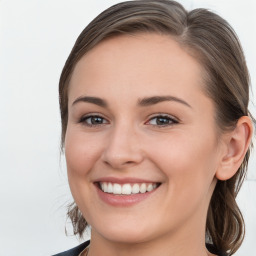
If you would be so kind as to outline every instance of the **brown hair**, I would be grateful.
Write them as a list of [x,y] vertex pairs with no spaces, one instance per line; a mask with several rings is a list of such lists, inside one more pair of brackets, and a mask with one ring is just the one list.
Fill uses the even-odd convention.
[[[206,86],[205,91],[215,104],[216,110],[216,118],[219,130],[223,131],[234,128],[238,119],[243,116],[249,116],[248,106],[249,98],[249,77],[243,52],[236,34],[229,24],[221,17],[205,9],[197,9],[187,12],[179,3],[169,0],[139,0],[137,1],[129,1],[117,4],[104,11],[91,22],[82,32],[79,36],[66,62],[61,75],[59,85],[59,95],[62,126],[62,147],[64,143],[68,119],[68,85],[75,66],[81,57],[101,41],[112,36],[123,34],[131,34],[143,32],[149,32],[170,35],[186,50],[195,57],[204,69],[206,74],[205,79]],[[235,200],[244,179],[246,173],[250,150],[249,148],[242,164],[237,172],[231,179],[224,181],[218,181],[209,205],[206,227],[206,236],[218,249],[226,252],[231,256],[240,246],[244,237],[244,223],[242,215]],[[74,233],[82,236],[87,224],[76,204],[72,203],[67,211],[73,225]]]

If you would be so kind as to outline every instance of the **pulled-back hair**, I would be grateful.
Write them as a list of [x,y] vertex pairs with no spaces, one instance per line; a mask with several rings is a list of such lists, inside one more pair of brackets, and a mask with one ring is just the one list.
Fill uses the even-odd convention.
[[[169,35],[200,63],[204,71],[202,75],[205,82],[205,93],[214,101],[216,114],[216,122],[221,133],[234,128],[239,118],[243,116],[251,116],[248,110],[249,94],[249,77],[245,59],[240,43],[233,29],[223,18],[205,9],[196,9],[189,12],[184,9],[182,5],[174,1],[164,0],[139,0],[137,1],[129,1],[117,4],[104,11],[91,22],[82,32],[79,36],[66,62],[61,75],[59,85],[59,95],[62,126],[62,147],[64,146],[68,117],[68,89],[73,70],[79,60],[98,43],[107,38],[124,34],[155,33]],[[231,179],[224,181],[218,180],[209,205],[206,226],[206,238],[212,242],[218,249],[226,252],[230,255],[234,254],[240,246],[244,237],[244,220],[235,199],[243,182],[246,173],[250,151],[250,147],[237,173]],[[72,203],[68,209],[68,216],[73,224],[74,234],[82,236],[87,224],[76,204]]]

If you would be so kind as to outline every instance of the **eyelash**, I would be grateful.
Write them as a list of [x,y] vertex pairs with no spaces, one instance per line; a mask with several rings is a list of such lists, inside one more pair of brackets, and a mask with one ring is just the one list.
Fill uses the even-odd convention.
[[[175,118],[169,115],[163,114],[157,114],[149,119],[145,124],[148,125],[154,126],[160,128],[174,125],[179,123],[179,121]],[[79,121],[79,123],[81,123],[89,127],[96,127],[110,123],[105,119],[105,118],[100,115],[94,114],[88,114],[90,115],[83,116]],[[92,118],[99,119],[103,122],[101,123],[95,124],[91,123],[95,121],[96,120],[92,121]],[[161,124],[157,124],[157,118],[159,122],[160,118],[161,120],[166,122],[167,121],[169,123]],[[155,124],[150,124],[151,121],[155,119],[156,120]],[[91,119],[90,123],[86,122]]]
[[[169,115],[163,114],[158,114],[154,116],[149,119],[149,121],[146,122],[146,124],[158,127],[159,128],[161,128],[171,126],[179,123],[179,121],[175,118]],[[164,120],[168,122],[167,124],[157,124],[157,118],[158,120],[160,119]],[[156,120],[156,124],[149,124],[150,121],[154,120],[154,119]]]
[[[90,114],[83,116],[79,121],[79,123],[81,123],[85,125],[90,127],[94,127],[104,125],[108,123],[108,121],[103,117],[97,114]],[[105,123],[95,124],[92,123],[92,118],[97,118],[103,120],[103,122],[106,121]],[[89,123],[86,121],[88,120],[91,119],[91,122]]]

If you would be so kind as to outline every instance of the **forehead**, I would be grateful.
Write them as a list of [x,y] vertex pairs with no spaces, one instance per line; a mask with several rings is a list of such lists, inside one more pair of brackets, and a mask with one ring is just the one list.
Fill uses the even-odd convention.
[[171,36],[147,33],[133,35],[121,35],[106,39],[101,42],[83,56],[76,65],[70,83],[70,96],[73,97],[73,94],[94,93],[94,91],[100,89],[101,93],[107,93],[114,89],[121,88],[124,90],[132,90],[136,93],[143,86],[142,90],[149,89],[153,92],[163,93],[170,88],[176,88],[176,93],[179,93],[179,89],[182,90],[187,89],[183,93],[189,92],[192,89],[200,90],[203,85],[203,69],[197,60],[185,51]]

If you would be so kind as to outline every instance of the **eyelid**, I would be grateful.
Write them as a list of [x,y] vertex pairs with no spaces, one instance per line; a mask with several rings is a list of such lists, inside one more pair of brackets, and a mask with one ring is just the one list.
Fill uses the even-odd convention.
[[[109,123],[108,119],[103,115],[99,113],[91,112],[93,113],[88,113],[84,115],[80,118],[79,117],[78,123],[82,123],[82,124],[90,127],[91,126],[99,126],[104,125]],[[98,117],[103,119],[103,120],[107,121],[106,123],[98,124],[92,124],[86,123],[86,119],[92,118],[93,117]]]
[[[150,115],[145,123],[147,125],[156,126],[160,127],[171,126],[180,123],[180,120],[176,117],[172,115],[164,113],[157,113]],[[95,126],[93,127],[105,125],[110,123],[108,119],[103,115],[99,113],[95,112],[90,112],[92,113],[88,113],[79,118],[78,123],[81,123],[86,126]],[[156,118],[165,118],[170,120],[170,123],[166,124],[151,124],[148,122]],[[86,120],[94,117],[98,117],[103,119],[103,123],[95,124],[91,124],[86,122]]]
[[[149,125],[161,127],[170,126],[180,123],[180,120],[176,117],[175,117],[172,115],[164,113],[157,113],[155,114],[154,114],[148,117],[148,118],[145,124],[147,124]],[[172,121],[172,123],[164,125],[163,123],[163,125],[159,125],[155,124],[156,125],[150,124],[148,124],[149,122],[150,121],[156,118],[160,118],[158,117],[162,118],[166,118]]]

